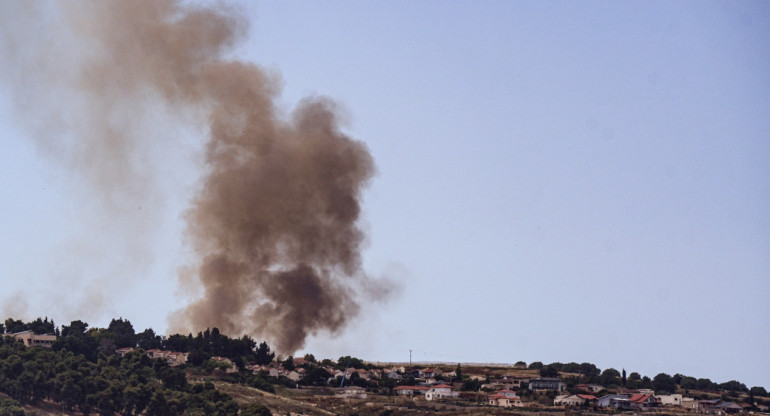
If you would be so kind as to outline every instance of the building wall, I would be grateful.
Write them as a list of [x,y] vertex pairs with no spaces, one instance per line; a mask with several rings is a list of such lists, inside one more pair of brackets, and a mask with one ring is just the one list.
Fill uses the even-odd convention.
[[53,342],[57,339],[56,335],[50,334],[36,334],[32,331],[26,331],[14,334],[9,334],[18,340],[22,341],[24,345],[29,347],[33,346],[37,346],[49,348],[52,346]]

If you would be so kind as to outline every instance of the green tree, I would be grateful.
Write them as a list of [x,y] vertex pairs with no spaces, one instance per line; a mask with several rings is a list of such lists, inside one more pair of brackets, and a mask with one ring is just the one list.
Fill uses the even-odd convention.
[[461,390],[466,391],[479,391],[483,383],[481,380],[473,379],[469,378],[469,379],[464,380],[462,385]]
[[530,363],[528,367],[529,369],[533,369],[540,370],[542,367],[543,369],[543,363],[538,361],[537,361]]
[[698,380],[693,377],[688,376],[684,376],[681,380],[680,383],[680,387],[683,389],[688,390],[697,389],[697,381]]
[[154,349],[158,349],[162,348],[162,344],[161,337],[156,334],[150,327],[142,332],[136,335],[137,346],[145,350]]
[[37,334],[51,334],[55,333],[55,326],[53,320],[49,321],[48,318],[42,319],[39,317],[33,321],[26,324],[27,329],[31,330]]
[[735,380],[731,380],[724,383],[719,384],[719,389],[726,390],[733,393],[743,392],[744,393],[749,391],[745,384],[739,382]]
[[580,373],[580,366],[578,363],[574,362],[570,362],[568,363],[562,364],[560,370],[561,372],[570,373]]
[[115,348],[136,347],[136,333],[130,321],[119,318],[118,320],[112,319],[107,329],[108,332],[114,335]]
[[706,378],[699,378],[696,383],[697,387],[698,390],[707,391],[711,391],[716,389],[716,385],[710,379]]
[[541,377],[558,377],[560,371],[562,366],[561,363],[552,363],[543,367],[539,370]]
[[189,352],[193,350],[192,345],[191,338],[183,335],[177,334],[173,334],[166,339],[163,343],[162,348],[168,350],[172,351],[185,352]]
[[24,416],[25,413],[20,403],[15,400],[8,398],[4,398],[0,397],[0,416]]
[[62,337],[73,336],[84,336],[88,328],[88,324],[80,320],[76,320],[71,322],[69,326],[64,325],[62,326],[61,335]]
[[328,381],[332,375],[322,367],[314,367],[309,371],[307,372],[300,382],[300,384],[307,385],[326,385]]
[[601,384],[605,386],[611,386],[619,384],[619,379],[621,375],[616,369],[612,368],[608,368],[603,371],[600,376]]
[[285,360],[281,362],[281,366],[285,369],[289,371],[291,371],[295,370],[294,359],[294,357],[290,355]]
[[147,416],[166,416],[170,414],[170,410],[165,394],[157,390],[152,396],[147,408]]
[[663,373],[659,373],[652,379],[653,388],[656,392],[660,392],[673,393],[676,391],[676,384],[673,377],[667,374]]
[[456,379],[459,381],[462,381],[462,369],[460,363],[458,363],[455,370],[456,375]]
[[4,325],[5,329],[8,334],[12,334],[24,331],[28,329],[27,325],[21,320],[16,320],[12,318],[7,318]]
[[255,362],[259,365],[267,365],[271,363],[275,356],[275,353],[272,352],[266,342],[262,341],[256,351]]
[[341,356],[337,361],[336,368],[339,370],[344,370],[347,368],[363,369],[367,368],[367,364],[362,360],[358,358],[349,356]]

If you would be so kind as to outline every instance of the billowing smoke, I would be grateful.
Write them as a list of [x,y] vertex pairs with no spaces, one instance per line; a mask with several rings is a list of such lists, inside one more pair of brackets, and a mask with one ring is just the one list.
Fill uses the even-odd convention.
[[[5,24],[25,13],[38,30],[63,33],[34,41],[57,49],[57,35],[79,46],[73,58],[60,51],[50,55],[76,61],[53,64],[40,55],[37,80],[52,79],[77,91],[79,101],[70,104],[80,110],[50,110],[76,138],[50,147],[51,154],[66,153],[77,168],[109,202],[152,191],[157,147],[138,125],[145,125],[155,116],[148,114],[160,101],[165,108],[205,120],[205,172],[185,216],[188,226],[185,238],[198,260],[180,276],[180,283],[198,288],[200,296],[169,319],[172,331],[196,331],[215,326],[230,334],[249,334],[271,340],[279,352],[291,353],[302,347],[307,337],[320,331],[338,332],[359,312],[361,296],[382,296],[384,289],[368,278],[361,267],[360,248],[364,237],[358,226],[361,192],[372,176],[375,165],[365,145],[341,133],[336,105],[327,98],[311,97],[303,100],[287,118],[273,103],[280,88],[277,77],[254,64],[225,59],[225,55],[246,33],[247,25],[236,12],[218,5],[216,9],[168,0],[78,2],[56,3],[57,10],[42,21],[34,6],[15,6],[14,16],[1,18]],[[3,33],[2,54],[16,62],[35,61],[22,50],[31,40],[20,41],[12,28]],[[65,120],[77,113],[77,123]]]

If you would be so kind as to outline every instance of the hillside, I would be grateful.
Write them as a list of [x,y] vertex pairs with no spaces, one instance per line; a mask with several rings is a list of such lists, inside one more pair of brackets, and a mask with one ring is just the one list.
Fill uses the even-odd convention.
[[[113,320],[107,328],[91,328],[80,320],[58,328],[48,319],[26,323],[8,318],[0,328],[0,396],[0,415],[88,415],[247,415],[284,414],[326,415],[378,414],[405,415],[429,412],[445,414],[502,414],[564,411],[605,411],[609,408],[676,413],[686,409],[708,411],[766,411],[770,401],[765,387],[748,387],[735,380],[719,383],[680,374],[670,375],[662,373],[652,378],[610,368],[601,370],[591,363],[522,363],[511,364],[433,363],[373,363],[351,356],[318,360],[310,353],[303,357],[278,357],[265,342],[259,343],[247,336],[232,339],[215,329],[187,335],[157,336],[150,328],[138,334],[127,320]],[[620,402],[606,403],[598,399],[616,393]]]

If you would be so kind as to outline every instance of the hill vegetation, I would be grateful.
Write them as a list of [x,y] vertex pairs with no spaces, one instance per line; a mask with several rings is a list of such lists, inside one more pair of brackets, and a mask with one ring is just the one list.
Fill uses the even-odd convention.
[[[121,318],[112,320],[107,328],[89,328],[88,324],[79,320],[57,327],[52,320],[38,318],[30,323],[10,318],[0,325],[0,334],[9,335],[25,331],[58,335],[50,348],[27,347],[12,336],[0,336],[0,415],[25,415],[32,409],[38,414],[161,415],[270,415],[271,411],[307,414],[341,414],[382,412],[392,414],[394,409],[412,409],[415,402],[398,402],[394,390],[397,386],[416,385],[415,367],[405,368],[392,377],[394,366],[377,366],[355,357],[345,356],[333,361],[329,359],[317,360],[310,353],[301,359],[278,359],[266,342],[259,343],[248,336],[230,338],[215,328],[195,334],[160,337],[151,328],[137,333],[130,322]],[[514,366],[449,366],[435,378],[439,382],[451,384],[463,392],[465,402],[475,405],[483,403],[485,384],[504,375],[511,377],[561,377],[571,393],[579,393],[585,383],[595,383],[607,391],[618,388],[637,389],[646,388],[661,393],[681,392],[707,398],[721,397],[767,405],[768,392],[762,387],[749,387],[735,380],[723,383],[677,374],[672,376],[661,373],[653,378],[610,368],[602,371],[591,363],[519,363]],[[353,405],[335,399],[333,390],[343,384],[359,386],[383,398],[373,407],[356,411]],[[182,365],[172,365],[168,359],[153,358],[153,351],[173,351],[187,356]],[[533,404],[548,404],[549,395],[536,395],[523,388],[520,394]],[[295,370],[302,372],[301,379],[288,379],[286,374]]]

